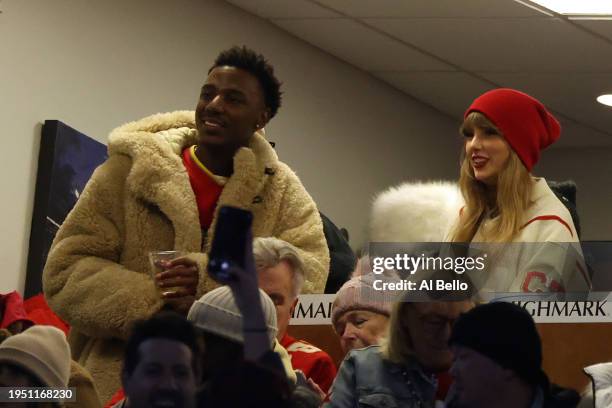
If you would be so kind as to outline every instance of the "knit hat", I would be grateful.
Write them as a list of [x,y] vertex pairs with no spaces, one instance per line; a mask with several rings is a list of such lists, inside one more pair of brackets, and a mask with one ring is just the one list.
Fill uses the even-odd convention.
[[543,385],[547,383],[546,376],[541,368],[542,360],[542,354],[541,341],[533,319],[529,313],[519,306],[508,302],[495,302],[478,306],[460,316],[454,325],[449,344],[467,347],[493,360],[501,366],[512,370],[530,385]]
[[530,171],[540,157],[540,152],[559,138],[561,130],[560,124],[541,102],[526,94],[512,89],[501,88],[489,91],[475,99],[465,113],[464,118],[472,111],[476,111],[482,113],[502,131],[503,135],[526,167]]
[[70,375],[71,357],[70,349],[64,333],[60,330],[52,326],[35,325],[21,333],[10,337],[0,344],[0,363],[6,362],[19,366],[36,376],[46,387],[62,388],[67,387]]
[[398,278],[368,273],[369,269],[369,259],[365,257],[359,260],[352,278],[344,284],[336,294],[332,307],[331,317],[334,328],[338,333],[337,323],[340,317],[348,311],[357,310],[364,310],[369,311],[387,316],[390,316],[391,311],[396,295],[390,291],[382,291],[374,289],[374,280],[383,280],[388,283],[392,280],[399,280]]
[[[244,342],[242,315],[235,302],[234,296],[229,286],[222,286],[207,293],[194,303],[190,309],[187,318],[197,327],[208,332],[221,336],[240,343]],[[268,331],[268,335],[272,344],[276,338],[277,332],[277,319],[275,306],[273,302],[270,298],[263,290],[259,289],[262,308]]]

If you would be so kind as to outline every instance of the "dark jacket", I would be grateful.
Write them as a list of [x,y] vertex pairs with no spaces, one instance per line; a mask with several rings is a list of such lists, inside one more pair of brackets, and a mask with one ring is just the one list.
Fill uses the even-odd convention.
[[545,399],[543,407],[546,408],[576,408],[580,400],[580,396],[578,392],[572,389],[564,388],[554,384],[550,386],[549,392]]
[[330,262],[329,273],[325,288],[324,293],[329,294],[335,294],[340,288],[350,277],[356,265],[357,259],[348,242],[348,234],[345,229],[340,229],[324,214],[320,213],[323,226],[323,230],[329,251],[330,257]]

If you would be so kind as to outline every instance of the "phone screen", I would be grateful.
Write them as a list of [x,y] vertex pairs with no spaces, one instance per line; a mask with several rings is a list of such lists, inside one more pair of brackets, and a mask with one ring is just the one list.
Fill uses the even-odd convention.
[[231,267],[236,267],[244,268],[245,245],[247,237],[247,233],[251,227],[252,221],[252,215],[250,211],[228,206],[224,206],[219,209],[219,214],[209,257],[208,270],[209,274],[216,280],[222,283],[225,283],[233,279],[230,271]]

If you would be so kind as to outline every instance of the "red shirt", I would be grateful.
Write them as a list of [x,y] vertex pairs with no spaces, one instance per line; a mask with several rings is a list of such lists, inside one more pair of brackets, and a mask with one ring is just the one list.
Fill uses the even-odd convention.
[[104,406],[104,408],[111,408],[119,402],[125,399],[125,394],[123,388],[120,388],[113,396]]
[[182,154],[183,162],[189,176],[191,186],[194,192],[198,208],[201,228],[207,230],[211,225],[218,200],[223,189],[223,185],[218,182],[215,177],[198,159],[195,154],[195,146],[183,150]]
[[437,381],[436,400],[443,401],[445,400],[449,389],[453,381],[452,377],[448,371],[436,374]]
[[303,340],[298,340],[285,334],[280,343],[287,351],[291,359],[292,368],[301,370],[307,378],[311,378],[327,394],[329,389],[335,378],[337,370],[331,358],[327,353],[307,342]]

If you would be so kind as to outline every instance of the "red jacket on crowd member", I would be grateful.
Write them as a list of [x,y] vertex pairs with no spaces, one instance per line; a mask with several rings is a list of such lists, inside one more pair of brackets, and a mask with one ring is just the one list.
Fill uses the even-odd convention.
[[16,332],[19,332],[33,325],[34,323],[28,316],[24,307],[24,303],[21,296],[18,292],[14,291],[7,294],[0,294],[0,328],[5,329],[9,329],[10,332],[15,324],[21,323],[23,327]]
[[437,383],[438,385],[436,393],[436,401],[445,401],[448,391],[452,382],[452,377],[448,371],[436,374]]
[[32,324],[46,325],[50,325],[61,329],[68,336],[70,326],[55,314],[49,307],[43,294],[42,293],[29,298],[23,302],[23,305],[28,319],[34,323]]
[[322,390],[323,392],[327,393],[336,376],[337,370],[335,365],[332,359],[326,352],[303,340],[298,340],[286,334],[285,334],[280,343],[287,351],[290,356],[292,367],[296,370],[301,370],[307,378],[311,378]]

